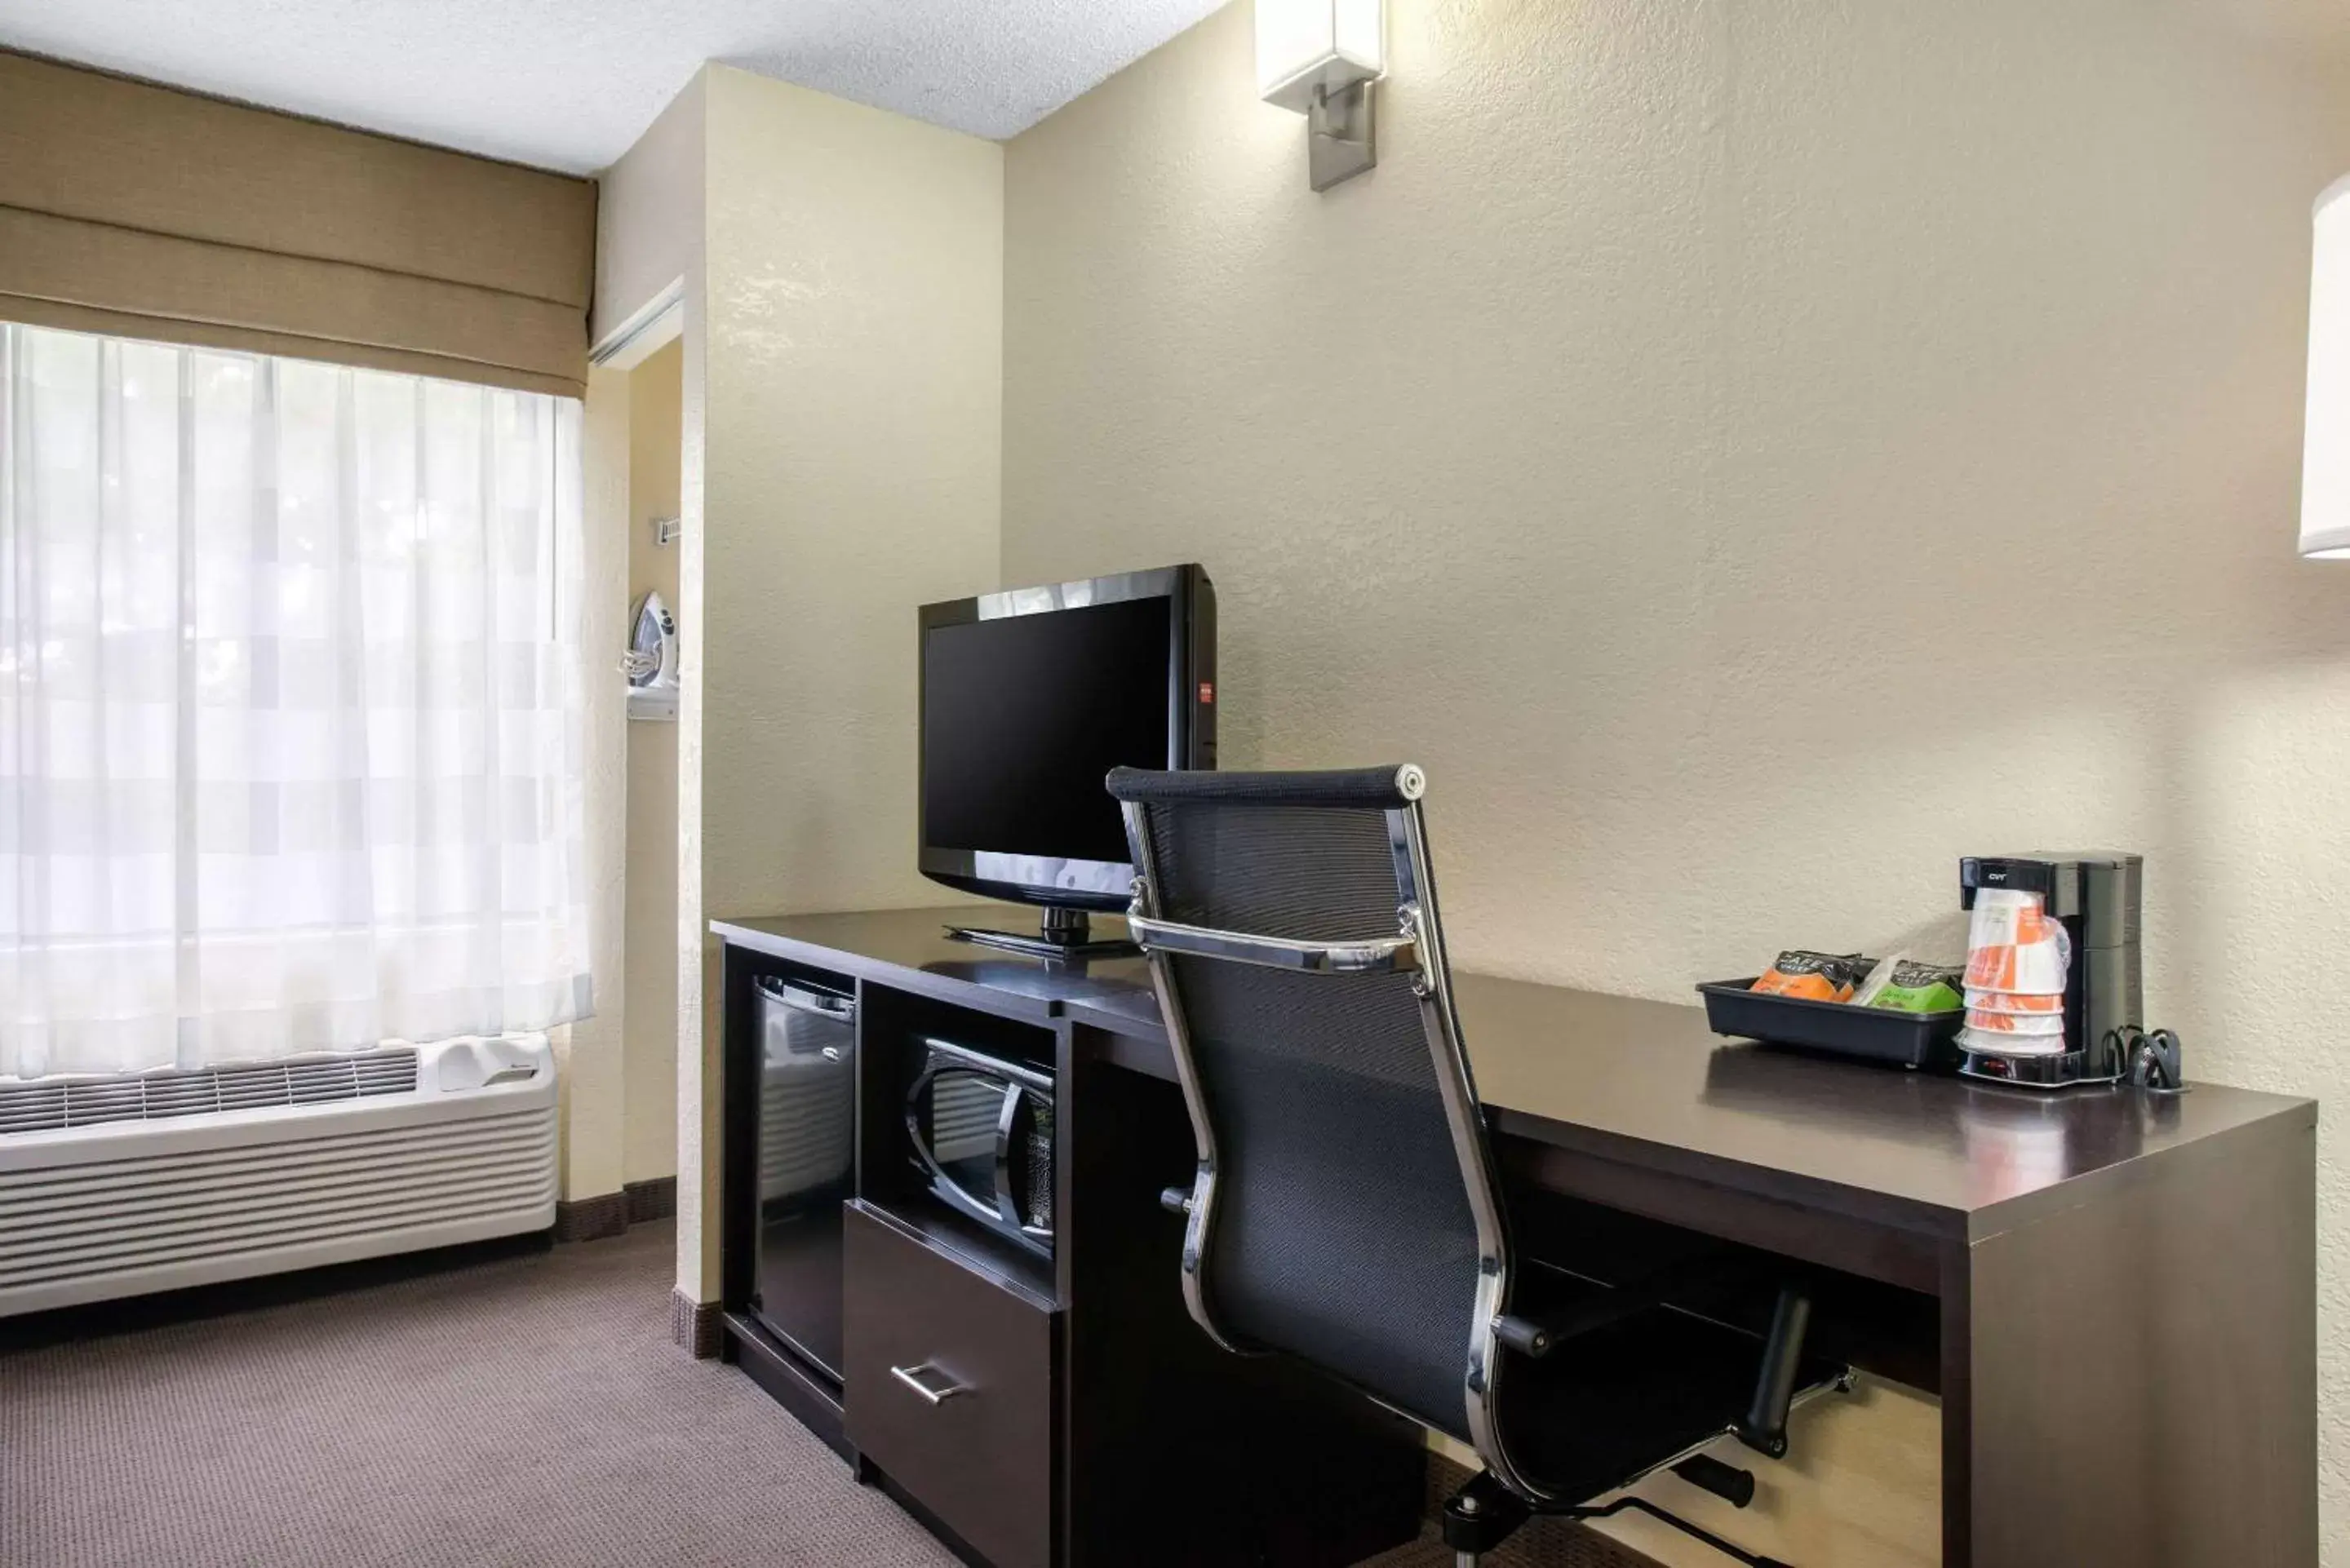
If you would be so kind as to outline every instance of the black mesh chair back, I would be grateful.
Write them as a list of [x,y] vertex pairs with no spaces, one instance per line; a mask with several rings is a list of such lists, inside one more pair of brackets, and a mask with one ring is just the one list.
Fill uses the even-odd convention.
[[1285,1352],[1320,1366],[1401,1414],[1483,1449],[1476,1406],[1492,1345],[1478,1328],[1503,1309],[1507,1277],[1490,1153],[1454,1022],[1419,815],[1420,772],[1410,768],[1291,774],[1113,772],[1107,787],[1124,805],[1139,886],[1131,921],[1149,957],[1200,1147],[1182,1266],[1193,1317],[1229,1349]]

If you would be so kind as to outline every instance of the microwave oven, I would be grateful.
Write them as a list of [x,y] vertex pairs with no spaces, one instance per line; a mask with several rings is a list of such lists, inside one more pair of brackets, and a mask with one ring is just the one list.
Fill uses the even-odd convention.
[[1050,1255],[1054,1236],[1054,1079],[1028,1064],[944,1040],[925,1038],[921,1064],[907,1093],[905,1124],[914,1160],[941,1201],[1036,1251]]

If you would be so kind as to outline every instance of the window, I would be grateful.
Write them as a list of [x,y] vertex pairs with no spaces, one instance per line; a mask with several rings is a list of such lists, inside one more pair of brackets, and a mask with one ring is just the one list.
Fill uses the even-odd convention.
[[0,1076],[133,1070],[552,1025],[588,1011],[577,608],[581,407],[576,400],[302,361],[0,326]]

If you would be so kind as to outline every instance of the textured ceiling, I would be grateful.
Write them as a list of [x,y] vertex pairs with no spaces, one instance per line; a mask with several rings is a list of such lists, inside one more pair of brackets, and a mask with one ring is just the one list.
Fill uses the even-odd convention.
[[705,59],[713,59],[971,133],[1000,139],[1017,132],[1216,9],[1224,0],[0,0],[0,45],[447,146],[574,172],[596,172],[616,160]]

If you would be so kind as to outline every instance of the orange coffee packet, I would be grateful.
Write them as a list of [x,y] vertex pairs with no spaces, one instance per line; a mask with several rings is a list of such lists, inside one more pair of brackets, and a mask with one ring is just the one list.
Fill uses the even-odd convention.
[[1860,954],[1832,954],[1799,950],[1783,950],[1771,967],[1749,988],[1754,992],[1783,995],[1819,1001],[1842,1002],[1852,997],[1859,978],[1869,966]]

